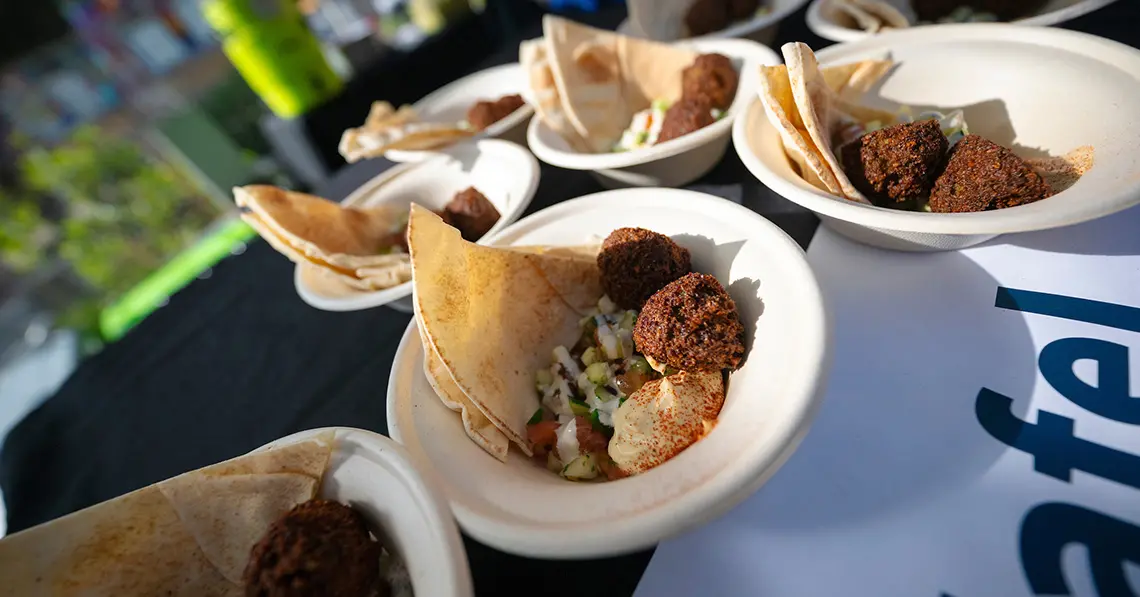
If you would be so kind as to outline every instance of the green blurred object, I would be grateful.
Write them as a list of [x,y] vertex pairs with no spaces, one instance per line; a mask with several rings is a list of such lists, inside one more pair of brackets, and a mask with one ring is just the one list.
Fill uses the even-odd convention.
[[236,217],[225,222],[194,245],[181,253],[164,266],[134,287],[113,304],[102,311],[99,317],[99,329],[104,340],[111,342],[119,339],[144,318],[165,303],[170,296],[201,275],[256,235],[255,231]]
[[309,29],[294,0],[205,0],[202,5],[203,15],[222,39],[222,49],[249,85],[279,118],[293,118],[304,113],[339,93],[344,83],[330,67],[321,50],[320,43]]
[[434,35],[443,29],[448,23],[465,14],[471,12],[474,7],[470,0],[409,0],[407,7],[408,14],[412,23],[428,35]]
[[168,163],[154,160],[134,141],[106,134],[96,127],[80,127],[68,141],[54,148],[28,147],[20,161],[24,182],[24,196],[5,198],[3,210],[5,218],[0,230],[0,258],[20,273],[50,267],[62,260],[82,283],[87,292],[79,293],[69,305],[56,313],[56,325],[97,333],[102,309],[156,271],[186,247],[193,245],[223,212],[186,177]]

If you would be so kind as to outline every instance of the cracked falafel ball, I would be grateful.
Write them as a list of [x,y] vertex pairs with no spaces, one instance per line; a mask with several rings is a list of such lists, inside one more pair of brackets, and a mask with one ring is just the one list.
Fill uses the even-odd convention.
[[681,371],[694,372],[707,372],[738,368],[744,356],[744,328],[733,300],[714,276],[697,273],[691,273],[670,283],[647,300],[636,321],[633,334],[636,349],[644,355]]

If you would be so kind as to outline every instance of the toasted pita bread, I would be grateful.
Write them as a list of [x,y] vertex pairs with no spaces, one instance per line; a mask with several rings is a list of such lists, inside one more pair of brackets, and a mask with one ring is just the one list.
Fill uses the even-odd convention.
[[[482,246],[464,241],[456,230],[425,208],[413,206],[409,222],[409,244],[412,256],[416,318],[425,339],[425,352],[434,352],[456,386],[472,405],[525,454],[531,454],[526,437],[526,423],[540,405],[534,391],[534,372],[547,367],[554,347],[574,342],[579,332],[578,325],[588,294],[594,303],[601,295],[596,263],[579,255],[567,257]],[[441,398],[452,408],[467,404],[445,389]],[[438,369],[429,371],[429,378],[443,377]],[[472,437],[485,449],[497,457],[478,437]]]
[[404,223],[401,211],[387,206],[368,208],[345,207],[318,197],[262,185],[234,188],[235,201],[242,210],[242,218],[276,249],[296,263],[319,267],[337,275],[340,281],[358,290],[376,290],[390,287],[410,280],[410,262],[407,253],[390,250],[393,237],[401,234]]
[[349,164],[363,159],[382,156],[389,150],[425,150],[436,149],[474,135],[475,131],[462,127],[457,123],[420,122],[416,120],[416,114],[410,106],[403,106],[397,111],[387,102],[374,102],[365,123],[361,127],[345,130],[337,149]]
[[[681,71],[693,62],[699,53],[683,48],[621,35],[583,25],[547,14],[543,21],[542,55],[549,61],[549,72],[541,70],[531,74],[532,94],[540,98],[539,117],[553,129],[560,132],[568,128],[556,118],[564,115],[574,134],[565,138],[574,148],[585,146],[589,152],[608,152],[627,128],[635,113],[648,107],[655,100],[675,101],[681,94]],[[534,64],[540,54],[525,41],[519,52]],[[550,77],[554,91],[544,84],[546,73]],[[561,110],[556,112],[550,104],[556,98]]]
[[834,0],[832,5],[839,15],[847,17],[847,22],[841,22],[844,26],[860,29],[868,33],[875,33],[889,29],[898,29],[910,27],[911,23],[904,14],[891,4],[877,0]]
[[576,151],[587,152],[591,151],[590,146],[574,128],[564,110],[554,77],[552,65],[547,55],[544,40],[540,39],[528,40],[520,43],[520,63],[523,69],[527,73],[530,101],[539,117],[544,123],[567,141]]
[[267,531],[269,524],[296,505],[313,497],[328,464],[332,448],[333,434],[327,434],[310,440],[255,452],[155,484],[0,540],[0,596],[119,597],[130,595],[167,595],[177,597],[239,597],[245,593],[240,579],[252,545]]
[[[831,171],[838,186],[838,194],[849,199],[863,202],[867,201],[851,182],[842,169],[831,147],[831,137],[832,125],[838,122],[841,115],[837,107],[837,97],[828,85],[821,72],[813,52],[806,44],[792,41],[781,48],[786,62],[788,76],[795,102],[803,123],[821,158]],[[837,190],[828,188],[833,192]]]
[[194,537],[203,553],[225,578],[239,585],[252,548],[259,541],[271,524],[295,506],[314,498],[320,480],[306,475],[287,473],[216,476],[191,473],[159,484],[159,488],[174,507],[180,519]]

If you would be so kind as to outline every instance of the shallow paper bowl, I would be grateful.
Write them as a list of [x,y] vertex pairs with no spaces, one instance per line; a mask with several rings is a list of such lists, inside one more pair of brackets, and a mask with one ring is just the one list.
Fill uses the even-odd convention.
[[[811,31],[823,38],[839,42],[854,41],[875,35],[849,25],[835,5],[836,0],[814,0],[809,7],[805,17],[808,26]],[[1054,26],[1074,19],[1109,5],[1116,0],[1051,0],[1039,11],[1034,15],[1012,22],[1021,26]],[[914,23],[915,17],[909,0],[883,0],[897,8]]]
[[771,49],[751,41],[727,39],[704,39],[680,43],[703,53],[721,53],[736,61],[740,75],[740,82],[735,100],[725,117],[710,125],[685,136],[643,149],[619,153],[580,153],[571,148],[564,139],[546,125],[540,117],[532,119],[528,128],[528,145],[539,159],[554,166],[574,170],[590,170],[602,185],[608,188],[638,186],[681,186],[698,178],[710,170],[719,162],[727,148],[733,121],[756,93],[759,65],[779,64],[780,59]]
[[[363,185],[344,200],[343,205],[366,206],[389,204],[406,207],[413,202],[437,211],[444,208],[458,192],[471,186],[481,191],[500,213],[500,219],[488,234],[493,234],[518,219],[533,199],[540,177],[538,163],[531,154],[519,145],[501,140],[481,139],[471,143],[457,144],[422,162],[394,166]],[[316,308],[328,311],[354,311],[386,305],[402,312],[412,313],[412,282],[373,292],[358,292],[347,295],[323,293],[317,284],[312,283],[306,269],[297,265],[294,277],[296,291],[303,301]]]
[[734,144],[745,166],[765,185],[791,201],[815,211],[827,226],[857,241],[890,249],[918,251],[955,250],[980,243],[1002,234],[1061,227],[1102,217],[1140,203],[1140,51],[1094,36],[1057,29],[994,24],[936,26],[897,31],[827,48],[817,54],[821,64],[838,64],[890,54],[899,64],[877,89],[868,94],[867,102],[884,108],[903,103],[926,108],[963,109],[969,129],[1026,157],[1040,156],[1043,150],[1056,157],[1085,144],[1095,147],[1095,165],[1073,187],[1044,200],[1027,205],[977,213],[945,214],[912,212],[874,207],[838,198],[805,182],[785,155],[778,131],[771,125],[759,100],[753,101],[734,125]]
[[[509,94],[522,94],[527,82],[525,72],[518,62],[489,68],[458,79],[424,97],[412,105],[419,119],[428,122],[456,123],[465,120],[468,109],[477,102],[483,100],[492,101]],[[535,111],[529,104],[525,104],[509,115],[476,134],[474,138],[498,138],[526,145],[526,124]],[[421,161],[439,154],[439,150],[391,150],[384,153],[384,157],[395,162],[412,162]]]
[[[800,8],[808,0],[762,0],[762,4],[770,8],[769,12],[751,19],[735,23],[725,29],[702,36],[693,37],[689,40],[728,38],[739,38],[752,40],[764,44],[769,44],[774,40],[779,22]],[[641,37],[649,37],[629,19],[624,19],[617,28],[617,32],[626,35]]]
[[390,548],[405,564],[411,577],[415,594],[443,597],[472,597],[474,593],[465,550],[457,527],[448,509],[436,480],[417,471],[403,448],[388,438],[372,432],[349,428],[329,428],[300,432],[275,441],[259,449],[263,450],[304,441],[331,430],[335,432],[336,444],[318,493],[319,497],[350,505],[362,513],[377,533],[383,533]]
[[642,226],[668,235],[691,251],[694,269],[717,277],[734,298],[746,329],[746,363],[729,377],[727,396],[717,424],[709,435],[665,463],[642,474],[614,482],[575,483],[562,479],[513,449],[506,464],[487,454],[464,434],[459,414],[443,406],[424,374],[424,351],[413,320],[398,347],[388,387],[387,415],[392,437],[404,444],[417,467],[431,471],[442,480],[445,496],[464,531],[481,541],[506,552],[545,558],[581,558],[618,554],[642,548],[710,520],[746,498],[775,473],[804,437],[817,409],[829,361],[829,326],[820,290],[799,246],[771,222],[730,201],[687,190],[648,188],[602,192],[566,202],[527,217],[489,240],[492,245],[579,245],[624,226]]

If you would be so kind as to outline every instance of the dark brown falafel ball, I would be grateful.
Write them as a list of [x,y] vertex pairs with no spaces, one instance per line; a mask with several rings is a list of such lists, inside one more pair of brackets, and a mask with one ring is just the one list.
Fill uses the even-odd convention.
[[689,8],[684,20],[689,36],[694,37],[701,36],[721,30],[727,27],[730,23],[727,4],[725,0],[696,0]]
[[931,119],[896,125],[869,133],[841,148],[843,168],[856,188],[877,203],[897,203],[928,196],[946,156],[948,142],[936,120]]
[[481,131],[509,115],[519,108],[525,103],[520,94],[510,94],[493,101],[480,101],[469,108],[466,118],[471,127],[478,131]]
[[463,238],[469,242],[476,242],[481,238],[496,224],[501,216],[493,204],[479,191],[472,186],[457,193],[440,214],[445,222],[459,230]]
[[682,71],[682,99],[702,100],[714,108],[726,111],[734,101],[739,82],[739,75],[730,58],[720,54],[701,54],[694,61]]
[[612,232],[605,240],[597,258],[603,288],[612,301],[624,309],[640,309],[647,299],[666,285],[691,271],[691,257],[688,250],[678,245],[667,236],[642,228],[621,228]]
[[1052,195],[1051,189],[1031,166],[1008,149],[977,135],[967,135],[952,148],[945,169],[935,182],[929,203],[932,212],[944,213],[985,211],[1032,203]]
[[744,355],[744,330],[734,302],[714,276],[697,273],[690,273],[666,286],[651,297],[645,304],[636,321],[633,336],[637,350],[646,356],[679,370],[689,372],[737,369]]
[[711,105],[703,101],[684,98],[673,103],[665,112],[656,143],[661,143],[681,137],[711,124],[717,120],[713,117]]
[[752,18],[758,10],[760,6],[760,0],[728,0],[728,13],[730,21],[739,21]]
[[371,538],[366,522],[358,512],[334,501],[317,499],[300,504],[272,524],[266,534],[253,548],[243,576],[246,597],[359,597],[366,596],[387,597],[390,588],[380,578],[381,545]]

